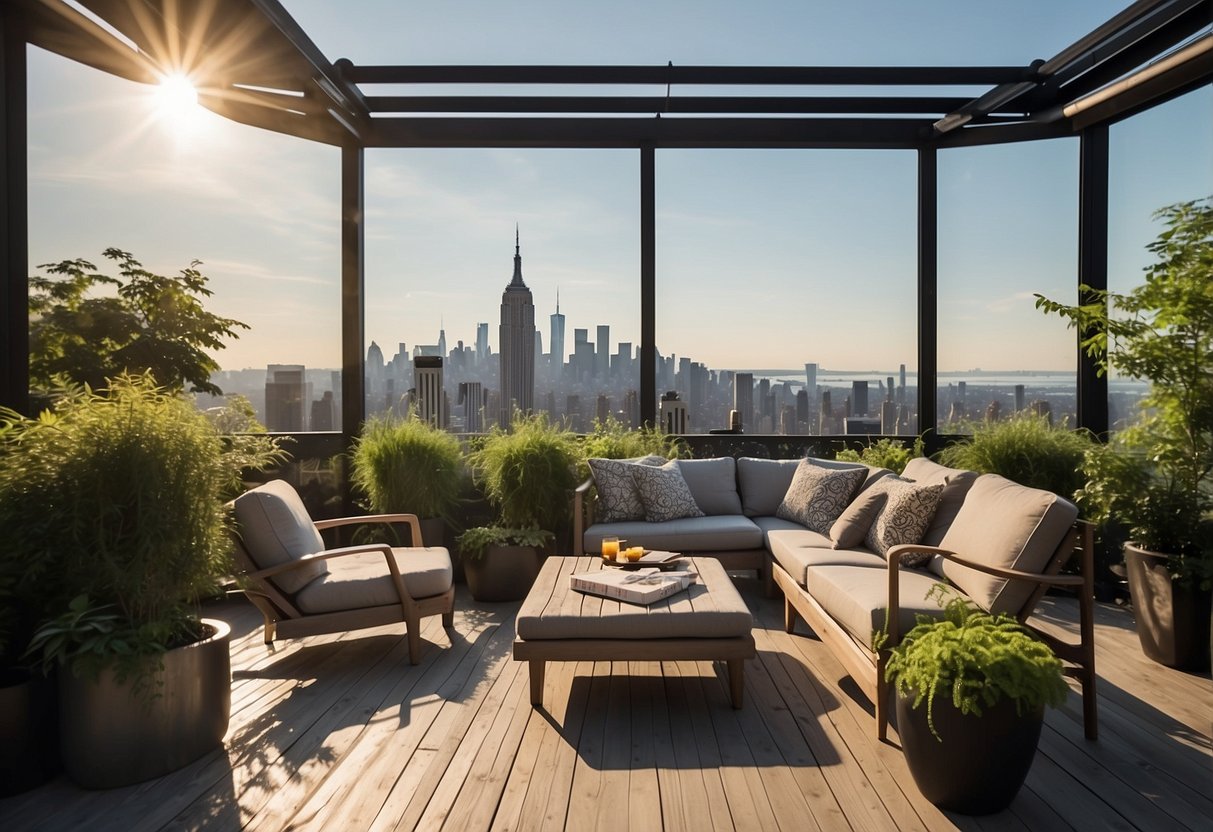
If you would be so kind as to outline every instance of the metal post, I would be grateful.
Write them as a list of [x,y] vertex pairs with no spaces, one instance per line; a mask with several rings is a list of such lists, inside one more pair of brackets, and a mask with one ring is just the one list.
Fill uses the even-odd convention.
[[[364,238],[364,149],[357,146],[346,146],[341,149],[342,191],[341,216],[342,266],[341,291],[342,351],[342,447],[347,459],[364,418],[365,409],[364,368],[364,271],[365,261]],[[348,509],[350,506],[348,469],[342,483]]]
[[937,426],[937,329],[938,325],[937,292],[938,205],[937,152],[934,147],[918,149],[918,423],[919,434],[935,430]]
[[26,44],[16,4],[3,4],[0,8],[0,187],[5,199],[5,210],[0,221],[0,260],[3,270],[0,310],[2,354],[0,358],[0,404],[27,415],[29,404],[28,232],[27,107]]
[[657,409],[655,323],[656,319],[655,300],[655,147],[651,145],[640,148],[641,203],[640,208],[641,255],[640,310],[641,334],[640,359],[640,405],[642,425],[651,427],[655,424]]
[[[1087,304],[1094,302],[1094,292],[1107,289],[1108,241],[1109,134],[1107,125],[1083,129],[1080,140],[1078,282],[1080,287],[1085,285],[1093,291],[1078,290],[1078,303]],[[1077,360],[1077,411],[1078,427],[1086,428],[1099,436],[1105,436],[1109,429],[1107,377],[1098,374],[1095,362],[1079,346]],[[1079,343],[1092,333],[1084,331],[1077,334]]]

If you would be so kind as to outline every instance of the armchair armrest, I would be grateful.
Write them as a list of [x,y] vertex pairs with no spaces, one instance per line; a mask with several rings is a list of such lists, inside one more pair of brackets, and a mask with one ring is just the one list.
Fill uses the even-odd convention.
[[587,497],[589,490],[595,483],[591,476],[575,488],[573,492],[573,554],[579,556],[584,554],[584,531],[588,524],[587,519],[591,508]]
[[417,515],[404,513],[395,513],[337,518],[313,521],[318,531],[342,526],[380,523],[384,524],[405,523],[409,526],[412,540],[416,541],[418,545],[424,546],[419,521]]

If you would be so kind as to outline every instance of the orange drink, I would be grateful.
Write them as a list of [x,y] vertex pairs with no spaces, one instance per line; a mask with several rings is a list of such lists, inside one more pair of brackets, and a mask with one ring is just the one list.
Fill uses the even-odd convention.
[[617,537],[611,536],[603,538],[601,546],[601,554],[603,559],[607,561],[613,561],[617,558],[620,548],[620,541]]

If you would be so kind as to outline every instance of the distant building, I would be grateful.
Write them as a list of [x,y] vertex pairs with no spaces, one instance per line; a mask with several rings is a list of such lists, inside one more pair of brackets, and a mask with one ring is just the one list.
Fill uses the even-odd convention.
[[664,433],[676,435],[687,434],[689,425],[689,415],[686,402],[680,400],[677,391],[669,391],[662,395],[660,403],[660,419],[661,429]]
[[558,375],[565,362],[565,316],[559,312],[559,290],[557,290],[556,309],[555,313],[550,316],[550,337],[549,341],[550,357],[550,365],[554,378]]
[[307,382],[304,365],[282,365],[272,364],[267,366],[265,390],[266,429],[276,432],[303,432],[308,430],[307,416],[311,400],[311,385]]
[[609,376],[609,357],[610,353],[609,342],[609,325],[597,325],[597,342],[595,356],[594,374],[597,379],[604,380]]
[[323,392],[321,399],[313,401],[311,405],[310,424],[309,429],[315,432],[336,430],[337,418],[333,391]]
[[741,422],[740,428],[744,430],[746,426],[752,426],[754,414],[753,398],[754,392],[753,373],[735,373],[733,380],[733,409],[737,412]]
[[443,385],[443,358],[439,356],[416,356],[414,360],[414,373],[415,391],[414,402],[418,418],[438,428],[445,428],[447,423]]
[[523,281],[519,236],[516,228],[516,247],[513,276],[503,293],[500,311],[500,324],[499,331],[501,406],[499,419],[502,425],[510,424],[515,409],[527,414],[534,410],[535,323],[532,293]]
[[482,364],[488,360],[490,353],[488,340],[489,334],[489,324],[486,322],[477,323],[477,334],[475,350],[476,360],[478,364]]
[[458,396],[457,403],[464,407],[464,433],[480,433],[485,430],[484,417],[484,395],[481,382],[460,382],[458,389]]
[[869,386],[867,381],[852,381],[851,408],[851,416],[861,417],[869,415]]

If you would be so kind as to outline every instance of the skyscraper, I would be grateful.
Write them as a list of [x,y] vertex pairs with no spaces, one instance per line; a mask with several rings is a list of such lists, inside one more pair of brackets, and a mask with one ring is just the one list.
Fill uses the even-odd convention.
[[416,356],[414,360],[415,405],[418,418],[438,428],[444,428],[446,424],[445,402],[443,390],[443,358],[439,356]]
[[265,387],[265,400],[266,426],[269,431],[298,432],[308,430],[307,418],[311,399],[311,385],[307,382],[304,365],[269,364],[267,368]]
[[535,346],[534,305],[531,290],[523,283],[519,235],[516,227],[516,247],[513,276],[502,295],[499,334],[501,398],[500,420],[503,425],[509,425],[515,408],[529,414],[533,410]]
[[597,325],[597,342],[595,355],[594,376],[601,380],[606,379],[609,369],[609,325]]
[[477,323],[477,335],[475,353],[477,363],[482,363],[488,359],[489,355],[488,332],[490,325],[486,322]]
[[559,312],[559,291],[557,290],[556,312],[550,316],[550,339],[549,343],[551,367],[553,374],[558,374],[563,366],[565,359],[565,316]]
[[753,416],[754,412],[753,401],[754,387],[752,373],[739,373],[734,374],[733,409],[739,413],[743,430],[746,426],[753,428]]

